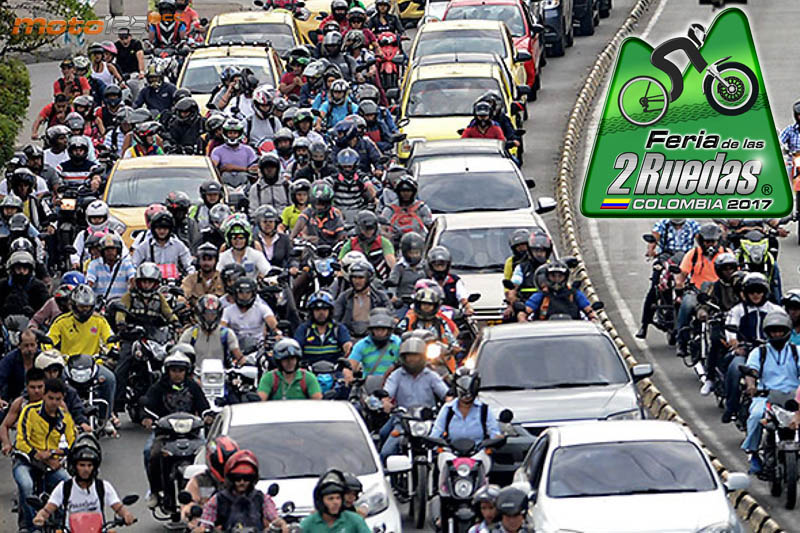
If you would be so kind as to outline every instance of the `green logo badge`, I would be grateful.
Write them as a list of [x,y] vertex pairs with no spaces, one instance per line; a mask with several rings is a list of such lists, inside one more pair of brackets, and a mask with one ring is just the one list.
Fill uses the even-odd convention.
[[[740,9],[730,8],[720,13],[707,31],[699,24],[692,24],[686,36],[672,38],[654,48],[640,38],[630,37],[622,43],[607,95],[582,194],[581,211],[587,217],[678,217],[750,218],[781,217],[792,212],[792,194],[751,33],[746,15]],[[673,62],[688,59],[689,63],[683,74]]]

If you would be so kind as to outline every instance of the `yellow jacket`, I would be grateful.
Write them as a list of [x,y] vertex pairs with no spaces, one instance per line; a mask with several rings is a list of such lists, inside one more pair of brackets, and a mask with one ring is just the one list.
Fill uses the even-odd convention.
[[30,403],[23,408],[18,420],[15,446],[17,450],[28,455],[32,460],[37,451],[56,450],[60,448],[62,434],[65,438],[67,445],[71,446],[75,439],[75,425],[70,415],[66,409],[60,407],[56,416],[52,418],[46,414],[43,401]]
[[65,357],[82,354],[93,355],[99,355],[101,345],[108,345],[107,340],[113,333],[109,324],[103,316],[95,313],[85,322],[79,322],[74,316],[72,312],[68,312],[56,317],[47,334],[54,342],[53,347],[57,348]]

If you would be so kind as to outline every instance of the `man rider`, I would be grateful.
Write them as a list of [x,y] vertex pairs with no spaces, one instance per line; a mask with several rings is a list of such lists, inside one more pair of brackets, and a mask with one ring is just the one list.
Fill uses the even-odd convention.
[[310,192],[311,206],[306,208],[299,216],[291,234],[292,240],[301,234],[312,243],[334,245],[340,240],[343,240],[346,236],[343,217],[340,210],[332,206],[334,195],[333,189],[328,182],[320,180],[313,183]]
[[200,517],[194,519],[190,518],[190,510],[195,504],[204,505],[212,494],[224,488],[224,466],[233,455],[240,450],[238,443],[226,435],[221,435],[208,441],[205,447],[205,454],[207,470],[192,477],[183,489],[192,494],[192,501],[184,506],[181,513],[184,521],[191,530],[200,525],[196,522]]
[[793,115],[795,122],[785,127],[781,132],[779,136],[779,141],[785,148],[785,152],[788,154],[793,154],[800,151],[800,101],[796,101],[792,107]]
[[0,317],[5,318],[11,315],[22,314],[29,318],[46,303],[49,297],[49,293],[45,284],[34,276],[35,260],[30,253],[23,251],[15,251],[11,255],[5,265],[9,276],[0,279],[0,313]]
[[[402,170],[403,174],[399,176],[393,186],[393,191],[396,198],[385,204],[380,216],[390,221],[387,225],[389,233],[395,246],[399,245],[404,235],[410,232],[414,232],[418,234],[424,239],[427,235],[428,230],[433,224],[432,212],[425,202],[417,198],[418,184],[416,178]],[[383,190],[386,195],[388,187]]]
[[167,111],[173,106],[175,100],[174,96],[177,89],[175,85],[168,81],[165,81],[163,73],[157,64],[151,63],[147,68],[145,77],[147,83],[140,91],[134,103],[133,107],[138,108],[145,106],[148,110],[160,113]]
[[389,307],[390,303],[388,296],[381,290],[377,289],[372,285],[372,281],[375,276],[375,271],[371,264],[365,261],[360,261],[349,267],[348,276],[351,286],[337,297],[333,315],[334,319],[347,327],[353,337],[359,340],[366,335],[369,322],[370,313],[372,309]]
[[316,512],[303,519],[299,525],[304,533],[324,533],[332,531],[344,533],[367,533],[371,531],[364,519],[358,513],[344,509],[344,495],[347,489],[344,476],[339,470],[329,470],[321,476],[314,489],[313,495],[314,505]]
[[175,225],[174,219],[171,213],[165,211],[156,213],[151,219],[150,230],[144,239],[134,252],[132,260],[136,267],[147,261],[162,265],[173,265],[185,275],[195,271],[190,251],[182,241],[173,233]]
[[183,97],[175,103],[174,109],[176,113],[174,117],[169,123],[167,130],[167,134],[172,143],[176,148],[179,147],[185,150],[190,150],[194,153],[200,154],[202,147],[201,136],[204,130],[204,122],[199,113],[199,108],[197,103],[192,97]]
[[257,297],[257,284],[255,280],[249,277],[241,277],[234,282],[234,304],[225,308],[223,312],[221,324],[232,329],[236,334],[238,339],[242,342],[249,338],[256,342],[260,342],[265,336],[265,331],[268,330],[280,337],[277,320],[271,308],[264,301]]
[[244,358],[239,346],[238,339],[235,332],[230,328],[220,325],[223,313],[223,307],[218,295],[208,294],[200,297],[194,306],[194,312],[197,323],[184,331],[178,342],[191,345],[195,349],[196,366],[201,366],[203,360],[213,358],[222,358],[225,367],[229,368],[234,365],[239,366],[245,363]]
[[258,165],[260,179],[250,188],[248,195],[251,217],[257,209],[264,205],[271,205],[280,212],[289,205],[289,183],[281,173],[281,163],[278,155],[273,152],[268,152],[260,157]]
[[349,356],[352,346],[351,336],[346,326],[334,320],[333,315],[335,304],[331,295],[326,290],[315,293],[308,299],[307,308],[311,314],[309,320],[301,324],[295,332],[294,338],[301,346],[303,350],[303,359],[311,364],[320,360],[325,360],[334,363],[340,358]]
[[217,269],[218,252],[218,248],[210,243],[204,243],[198,247],[196,255],[198,264],[198,270],[190,275],[185,277],[181,286],[185,297],[188,301],[190,305],[194,305],[200,298],[206,295],[215,295],[219,297],[223,296],[225,293],[220,273]]
[[227,220],[223,225],[227,249],[221,255],[217,266],[220,270],[230,263],[237,263],[244,266],[248,274],[254,278],[260,279],[266,276],[270,269],[270,263],[262,252],[253,247],[253,235],[252,228],[245,214],[238,213]]
[[136,270],[129,257],[123,257],[122,252],[124,247],[122,239],[114,233],[110,233],[101,237],[99,246],[101,257],[92,260],[87,268],[86,281],[93,289],[96,295],[106,303],[122,297],[126,292],[130,281],[136,276]]
[[590,320],[596,320],[596,315],[588,299],[581,290],[568,285],[569,269],[563,261],[555,261],[548,264],[545,271],[545,283],[546,291],[537,291],[526,301],[524,311],[518,314],[519,321],[525,321],[530,317],[534,320],[546,320],[555,314],[564,314],[569,316],[573,319],[579,319],[581,310]]
[[468,295],[463,280],[456,274],[450,272],[452,262],[452,258],[448,249],[441,244],[430,249],[427,255],[427,265],[430,271],[431,276],[439,285],[442,289],[444,293],[443,305],[456,309],[463,305],[464,314],[468,316],[473,314],[474,311],[468,299]]
[[354,346],[348,358],[353,369],[344,369],[343,372],[346,380],[352,379],[352,373],[361,370],[366,377],[373,375],[382,376],[386,374],[398,360],[401,341],[399,336],[393,334],[394,318],[388,308],[375,308],[370,311],[368,327],[368,336],[358,341]]
[[502,129],[492,119],[493,111],[491,103],[483,101],[478,101],[473,106],[473,115],[474,119],[470,126],[464,129],[461,138],[471,138],[494,139],[505,141],[506,139]]
[[418,233],[412,231],[404,234],[400,240],[401,259],[394,266],[386,282],[386,287],[395,287],[395,294],[392,299],[400,317],[404,316],[408,306],[403,302],[403,298],[413,296],[415,292],[415,285],[417,281],[426,277],[422,259],[425,242],[424,238]]
[[391,241],[380,234],[377,216],[371,211],[363,210],[358,212],[355,222],[358,233],[344,244],[339,253],[340,261],[349,251],[354,250],[364,253],[380,279],[386,279],[396,263],[395,250]]
[[175,224],[174,234],[191,250],[195,248],[200,242],[200,229],[198,223],[188,216],[192,204],[188,194],[182,191],[173,191],[168,194],[164,203],[168,211],[172,214]]
[[274,347],[273,359],[278,367],[264,374],[259,382],[258,389],[258,394],[262,401],[277,400],[310,399],[322,399],[322,393],[319,383],[315,375],[309,371],[298,367],[303,354],[301,346],[295,339],[285,338],[278,341]]
[[513,308],[513,303],[518,300],[526,301],[531,295],[537,291],[536,275],[540,267],[548,262],[552,254],[552,242],[549,236],[541,228],[535,227],[531,232],[526,229],[515,230],[509,238],[509,244],[513,255],[506,260],[504,272],[508,274],[507,279],[514,285],[514,289],[506,291],[505,295],[510,304],[504,314],[505,318],[510,318]]
[[148,37],[154,48],[173,48],[186,39],[188,28],[185,22],[178,16],[176,16],[176,5],[175,0],[159,0],[156,6],[158,11],[159,16],[152,21],[148,28]]
[[201,231],[210,226],[210,213],[211,209],[222,201],[223,195],[222,185],[216,180],[211,179],[204,182],[200,187],[200,196],[202,200],[202,204],[196,204],[191,207],[188,215],[192,220],[196,221]]
[[529,498],[527,493],[516,486],[512,485],[501,489],[496,501],[496,505],[500,518],[500,523],[495,526],[490,533],[533,533],[533,529],[525,526],[525,522],[527,514]]
[[800,345],[800,289],[791,289],[782,297],[782,305],[792,320],[793,324],[793,328],[791,334],[790,342]]
[[768,313],[764,319],[762,328],[768,342],[766,346],[756,347],[749,354],[746,365],[749,371],[745,376],[747,387],[745,393],[752,398],[747,423],[747,435],[741,446],[750,456],[750,474],[758,474],[763,467],[758,451],[762,433],[762,423],[768,398],[755,396],[758,390],[777,391],[793,397],[800,384],[800,364],[798,360],[798,349],[796,345],[789,343],[793,324],[791,319],[785,311],[779,309]]

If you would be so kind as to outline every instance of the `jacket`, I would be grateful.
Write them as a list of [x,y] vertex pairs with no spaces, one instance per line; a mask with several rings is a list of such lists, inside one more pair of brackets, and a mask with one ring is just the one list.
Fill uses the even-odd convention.
[[[368,334],[367,327],[369,321],[361,321],[357,322],[353,320],[354,300],[354,289],[350,288],[340,294],[336,300],[333,314],[334,320],[345,325],[350,331],[352,335],[362,337]],[[374,309],[379,307],[390,308],[391,304],[389,299],[385,292],[369,287],[370,309]]]
[[71,446],[75,439],[75,425],[69,413],[61,407],[54,417],[47,415],[44,409],[44,402],[43,400],[26,405],[21,411],[17,425],[17,431],[15,449],[27,455],[30,460],[34,460],[35,452],[47,450],[56,450],[62,447],[61,436],[65,438],[67,445]]
[[202,389],[195,380],[188,376],[184,383],[187,405],[181,405],[173,400],[180,393],[173,390],[169,376],[165,375],[162,379],[151,386],[143,399],[143,403],[146,413],[145,417],[153,418],[165,416],[181,410],[199,416],[210,407]]
[[22,287],[12,283],[11,279],[7,277],[0,280],[0,317],[4,318],[10,315],[21,314],[30,317],[45,304],[50,297],[48,290],[43,282],[32,276]]

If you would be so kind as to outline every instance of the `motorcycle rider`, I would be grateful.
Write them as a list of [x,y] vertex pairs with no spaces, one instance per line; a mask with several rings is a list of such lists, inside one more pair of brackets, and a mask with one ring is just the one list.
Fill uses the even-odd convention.
[[346,235],[343,216],[340,210],[332,205],[334,197],[334,191],[330,184],[322,179],[313,183],[310,190],[311,206],[305,209],[299,216],[292,231],[290,239],[293,239],[302,234],[304,238],[315,244],[325,244],[333,246],[339,241],[344,239]]
[[100,443],[92,433],[85,433],[78,436],[69,451],[67,458],[67,470],[72,477],[56,486],[45,506],[34,516],[33,523],[38,526],[43,526],[51,515],[61,507],[64,511],[64,522],[68,523],[70,513],[99,513],[102,517],[104,507],[109,507],[130,526],[137,520],[123,505],[111,483],[98,477],[102,458]]
[[20,332],[18,346],[4,355],[0,362],[0,420],[4,416],[9,404],[23,392],[23,385],[26,372],[33,368],[36,355],[39,351],[36,333],[31,328]]
[[133,265],[130,258],[122,256],[124,246],[121,238],[112,232],[101,237],[99,247],[102,256],[89,262],[86,275],[86,282],[94,291],[97,297],[101,298],[104,303],[120,298],[126,293],[130,282],[136,275],[136,269]]
[[394,246],[389,239],[381,235],[379,231],[377,216],[371,211],[362,210],[357,213],[355,222],[358,231],[357,235],[349,239],[340,250],[339,255],[340,261],[349,251],[354,250],[364,253],[380,279],[386,279],[396,263]]
[[784,152],[788,154],[793,154],[800,151],[800,101],[797,101],[793,104],[792,109],[793,115],[795,122],[786,126],[779,135],[779,140],[782,146],[784,146]]
[[749,273],[744,278],[742,282],[743,297],[741,302],[734,306],[729,312],[726,318],[726,326],[736,327],[736,332],[726,330],[726,340],[727,344],[733,352],[733,357],[728,365],[726,373],[726,404],[722,419],[722,423],[728,423],[739,410],[740,403],[739,384],[741,373],[738,366],[745,364],[745,354],[744,347],[738,347],[741,342],[766,340],[762,325],[766,315],[781,308],[768,300],[769,284],[765,277],[758,273]]
[[376,10],[367,23],[367,27],[376,35],[385,32],[391,32],[397,35],[399,41],[404,32],[404,27],[398,17],[390,12],[391,3],[390,0],[376,0],[375,4]]
[[316,376],[311,372],[298,367],[303,354],[302,346],[293,338],[283,338],[274,345],[273,356],[277,368],[266,373],[262,376],[258,386],[258,394],[262,401],[277,400],[308,399],[322,399],[322,392]]
[[538,269],[549,261],[552,254],[552,242],[549,236],[541,228],[536,227],[531,231],[520,229],[515,231],[509,238],[509,244],[513,255],[506,260],[504,273],[509,273],[508,279],[514,284],[515,289],[506,291],[505,295],[510,304],[504,315],[508,318],[513,310],[513,303],[518,300],[526,301],[534,293],[538,290],[536,283],[536,277]]
[[134,265],[138,266],[147,261],[161,265],[175,265],[185,276],[195,271],[190,251],[186,246],[174,233],[175,222],[171,213],[165,211],[156,213],[151,219],[150,230],[144,239],[134,252],[132,260]]
[[17,169],[7,178],[6,183],[8,187],[9,193],[14,195],[21,200],[23,207],[23,212],[33,226],[38,230],[43,232],[51,226],[55,230],[55,224],[49,221],[53,219],[53,214],[49,206],[37,197],[38,192],[35,189],[39,180],[46,190],[47,186],[43,179],[37,176],[27,168],[23,167]]
[[68,138],[67,147],[67,152],[68,158],[57,165],[56,170],[63,181],[67,184],[81,184],[86,180],[95,164],[93,153],[94,149],[90,141],[87,137],[80,135],[74,135]]
[[199,299],[206,295],[214,295],[218,297],[224,296],[225,292],[220,273],[217,269],[218,251],[217,247],[210,243],[205,243],[198,246],[196,255],[198,264],[198,270],[184,278],[181,286],[185,297],[190,305],[194,305]]
[[484,101],[477,101],[473,106],[473,115],[474,119],[471,123],[472,125],[465,128],[461,135],[461,138],[472,138],[495,139],[503,141],[507,140],[500,126],[492,120],[493,111],[492,105]]
[[185,505],[182,510],[182,518],[192,530],[199,525],[197,522],[199,518],[191,519],[190,514],[192,506],[196,504],[203,506],[208,501],[209,497],[223,488],[225,483],[224,472],[224,467],[229,458],[241,449],[236,441],[225,435],[221,435],[207,442],[205,447],[206,455],[205,454],[207,470],[192,477],[184,489],[192,495],[192,502]]
[[375,270],[369,262],[361,261],[351,265],[347,274],[352,288],[346,289],[337,297],[333,314],[334,319],[347,327],[354,339],[361,339],[367,335],[370,313],[372,309],[389,307],[390,303],[388,296],[383,291],[376,288],[371,284],[375,275]]
[[173,145],[178,148],[200,154],[202,149],[201,136],[204,130],[204,125],[203,120],[199,113],[199,108],[197,103],[192,97],[183,97],[174,104],[175,117],[169,122],[167,130],[167,135]]
[[45,133],[48,143],[48,147],[44,152],[44,158],[45,164],[54,168],[59,176],[58,172],[58,168],[60,164],[68,160],[70,156],[67,150],[68,146],[68,141],[71,134],[70,129],[65,125],[61,124],[48,127]]
[[133,106],[135,109],[144,106],[151,111],[162,113],[172,108],[175,101],[175,92],[178,90],[174,84],[164,79],[164,75],[159,65],[152,63],[147,66],[145,77],[147,83],[139,92]]
[[223,307],[218,295],[208,294],[200,297],[194,306],[194,312],[197,323],[183,331],[178,342],[191,345],[195,349],[196,361],[196,366],[201,366],[203,360],[210,358],[218,358],[221,354],[225,367],[240,366],[245,363],[243,355],[239,347],[238,339],[235,332],[230,328],[221,325],[223,314]]
[[258,229],[255,238],[256,245],[264,255],[272,268],[284,268],[288,265],[292,248],[292,244],[286,233],[278,231],[281,219],[276,209],[270,205],[261,205],[255,212],[254,216]]
[[192,205],[188,194],[182,191],[171,191],[167,196],[164,204],[172,215],[175,223],[174,233],[190,250],[195,248],[200,243],[200,229],[198,223],[187,215]]
[[476,524],[469,529],[468,533],[489,533],[496,524],[499,518],[499,514],[496,505],[497,498],[501,489],[498,485],[490,484],[477,489],[472,500],[475,513],[482,518],[482,521]]
[[289,184],[285,176],[281,172],[281,162],[277,153],[269,152],[260,157],[258,163],[259,179],[249,190],[248,194],[251,216],[255,215],[255,210],[265,205],[272,206],[280,212],[289,205]]
[[[293,133],[288,127],[281,127],[275,134],[273,140],[274,152],[278,157],[280,164],[280,169],[281,177],[286,179],[291,175],[290,168],[294,162],[293,145],[295,138]],[[288,199],[286,203],[288,206]]]
[[228,118],[222,126],[225,144],[215,147],[211,153],[211,158],[220,173],[225,184],[236,187],[248,182],[247,172],[256,173],[260,170],[257,164],[258,158],[253,148],[243,142],[244,138],[244,125],[241,120],[234,118]]
[[394,323],[394,318],[388,308],[375,308],[370,311],[368,328],[369,334],[355,344],[348,358],[352,366],[352,370],[345,368],[343,373],[347,381],[352,380],[352,373],[361,370],[366,377],[373,375],[385,375],[398,360],[401,338],[393,333]]
[[[191,377],[192,362],[189,357],[178,351],[165,357],[163,365],[164,373],[162,378],[151,386],[143,399],[144,415],[141,426],[150,431],[155,420],[176,412],[186,412],[200,417],[210,408],[201,386]],[[143,453],[149,486],[146,502],[149,508],[154,508],[158,502],[158,496],[163,486],[161,459],[162,442],[154,437],[156,432],[152,432],[145,445]],[[211,424],[211,416],[205,416],[205,422]]]
[[177,10],[175,0],[159,0],[156,6],[159,16],[152,21],[148,28],[148,37],[154,48],[175,48],[178,44],[186,39],[188,28],[186,24],[180,17],[176,16]]
[[332,136],[335,140],[335,152],[337,163],[341,173],[348,177],[346,172],[341,168],[343,164],[338,157],[344,151],[348,149],[354,150],[358,158],[355,164],[361,177],[366,178],[373,176],[379,178],[383,175],[382,155],[373,140],[366,136],[367,122],[359,115],[343,119],[333,127]]
[[752,398],[747,423],[747,435],[741,446],[750,456],[750,474],[758,474],[763,468],[758,452],[762,431],[761,421],[765,413],[767,397],[756,397],[757,389],[794,394],[800,384],[800,363],[798,363],[798,349],[796,345],[789,343],[793,324],[791,319],[784,310],[778,309],[768,313],[764,318],[762,328],[768,342],[767,345],[755,348],[749,353],[746,365],[750,372],[745,375],[747,386],[745,393]]
[[311,184],[308,179],[300,178],[296,178],[290,185],[290,196],[291,204],[282,210],[281,217],[281,223],[284,230],[291,232],[293,229],[300,215],[308,206],[308,200]]
[[260,86],[254,91],[253,98],[253,109],[254,113],[246,119],[246,134],[251,143],[256,146],[261,145],[264,141],[272,139],[277,131],[282,127],[279,119],[273,115],[275,94],[274,88],[270,85],[265,84]]
[[35,260],[30,253],[23,251],[12,252],[6,264],[7,277],[0,279],[0,316],[4,319],[10,315],[22,314],[29,318],[49,300],[49,293],[45,284],[34,276]]
[[[324,533],[330,531],[345,533],[367,533],[371,531],[364,518],[357,513],[344,509],[344,496],[347,490],[346,481],[341,471],[331,469],[323,474],[315,486],[313,496],[316,512],[308,516],[301,521],[300,526],[304,533]],[[333,0],[335,2],[344,0]]]
[[500,516],[500,523],[491,530],[491,533],[533,533],[532,528],[527,528],[525,525],[528,507],[528,495],[518,487],[512,485],[501,489],[497,497],[496,504],[497,509]]
[[407,305],[403,302],[403,298],[414,295],[416,282],[426,276],[422,260],[425,241],[421,235],[415,232],[409,232],[404,234],[400,240],[401,259],[395,265],[385,283],[387,287],[395,287],[395,293],[391,300],[398,309],[398,316],[402,317],[407,309]]
[[210,212],[212,208],[222,202],[223,196],[223,189],[221,184],[213,179],[205,181],[199,188],[202,203],[193,205],[190,209],[188,214],[189,218],[197,222],[200,232],[210,226]]
[[221,324],[232,329],[241,341],[248,337],[253,338],[257,343],[265,337],[265,331],[269,331],[277,337],[281,336],[276,318],[271,308],[262,299],[257,296],[258,285],[254,279],[245,276],[235,280],[233,288],[233,296],[235,304],[226,307],[223,312]]
[[22,379],[25,384],[25,394],[20,394],[16,396],[2,413],[0,413],[3,417],[0,426],[0,443],[2,447],[0,450],[4,456],[9,456],[13,450],[13,446],[10,435],[11,429],[16,427],[23,407],[29,403],[39,402],[43,397],[44,391],[45,374],[43,370],[38,368],[31,368],[24,372]]
[[219,250],[225,245],[225,238],[222,229],[223,224],[232,213],[230,207],[226,204],[221,202],[212,207],[209,213],[209,226],[201,230],[201,244],[209,243]]
[[800,344],[800,290],[796,289],[791,289],[782,297],[782,305],[792,320],[793,324],[790,341],[794,344]]
[[251,226],[247,218],[244,214],[237,213],[228,219],[223,226],[226,243],[226,249],[220,256],[217,269],[220,270],[230,263],[237,263],[243,265],[247,273],[255,278],[260,279],[267,275],[270,269],[270,264],[265,255],[253,246],[253,234]]
[[[27,159],[26,167],[37,176],[36,196],[42,196],[58,182],[59,178],[54,166],[47,164],[44,159],[44,150],[36,144],[28,144],[23,149],[23,153]],[[46,186],[43,191],[42,183],[37,179],[42,178]]]
[[718,277],[714,269],[714,262],[718,255],[730,251],[720,244],[722,232],[719,226],[714,223],[707,223],[701,227],[696,237],[697,245],[684,255],[680,265],[681,273],[677,274],[675,281],[675,295],[682,298],[676,322],[676,335],[678,343],[677,354],[679,358],[686,355],[689,332],[687,326],[695,309],[697,300],[695,292],[687,291],[685,287],[687,280],[699,291],[705,281],[716,282]]
[[158,143],[156,139],[160,126],[156,121],[145,121],[135,125],[133,129],[133,145],[124,150],[122,158],[124,159],[154,155],[164,155],[164,151]]
[[369,509],[368,504],[364,503],[360,504],[358,508],[354,507],[359,497],[363,492],[363,485],[356,475],[350,472],[344,472],[343,475],[345,482],[345,486],[346,492],[344,493],[343,506],[345,510],[355,512],[366,518],[368,515]]
[[284,525],[278,514],[278,510],[271,496],[255,488],[259,478],[259,465],[257,457],[249,450],[243,449],[234,453],[225,463],[224,470],[225,486],[208,500],[203,508],[203,513],[199,521],[203,526],[196,528],[194,532],[199,533],[211,530],[234,530],[238,528],[260,530],[268,530],[272,527],[280,527]]
[[465,315],[469,316],[475,313],[468,299],[468,294],[465,286],[459,275],[450,272],[452,262],[452,258],[448,249],[445,246],[439,245],[430,249],[427,255],[427,265],[430,271],[431,276],[438,284],[442,288],[444,295],[443,305],[456,309],[462,306]]
[[328,145],[322,140],[314,140],[309,147],[310,159],[310,164],[304,168],[299,168],[293,177],[293,181],[303,178],[313,182],[330,177],[331,178],[337,175],[338,171],[337,167],[330,162]]
[[350,333],[346,326],[333,319],[335,303],[330,293],[326,291],[319,291],[309,298],[306,306],[310,314],[309,320],[301,324],[295,332],[294,337],[303,349],[303,359],[310,364],[320,360],[326,360],[334,363],[340,358],[348,356],[352,348],[352,342]]
[[581,310],[587,318],[594,321],[597,317],[588,299],[580,289],[568,285],[569,269],[563,261],[555,261],[548,264],[545,271],[545,285],[546,291],[536,291],[525,303],[525,308],[523,312],[518,314],[518,319],[523,322],[530,317],[534,320],[545,320],[555,314],[567,314],[573,319],[579,319]]
[[[321,57],[327,60],[331,64],[337,67],[342,77],[341,81],[345,85],[339,85],[336,91],[340,93],[339,96],[330,95],[332,104],[339,106],[344,104],[349,87],[348,83],[354,81],[357,67],[357,62],[353,57],[343,51],[343,31],[345,34],[348,28],[341,27],[341,31],[330,31],[323,36],[321,47]],[[350,101],[349,111],[338,117],[340,121],[345,115],[354,114],[357,110],[357,106]],[[339,120],[327,121],[327,126],[330,127]],[[330,90],[333,92],[333,85]]]
[[393,187],[397,199],[386,204],[381,213],[382,218],[389,220],[388,231],[395,245],[399,245],[404,235],[410,232],[415,232],[424,239],[427,235],[428,230],[433,224],[432,212],[425,202],[417,198],[418,184],[416,178],[409,174],[405,173],[398,178]]
[[310,108],[305,107],[298,109],[293,121],[295,141],[301,138],[307,138],[313,146],[314,143],[325,143],[324,138],[317,132],[313,130],[314,122],[314,116]]
[[[112,231],[109,224],[110,211],[107,204],[101,200],[94,200],[87,206],[85,211],[86,229],[77,234],[72,244],[75,252],[69,256],[74,270],[81,270],[81,267],[89,256],[86,243],[91,236],[96,235],[99,237],[111,233]],[[122,256],[128,256],[128,250],[123,245]]]

